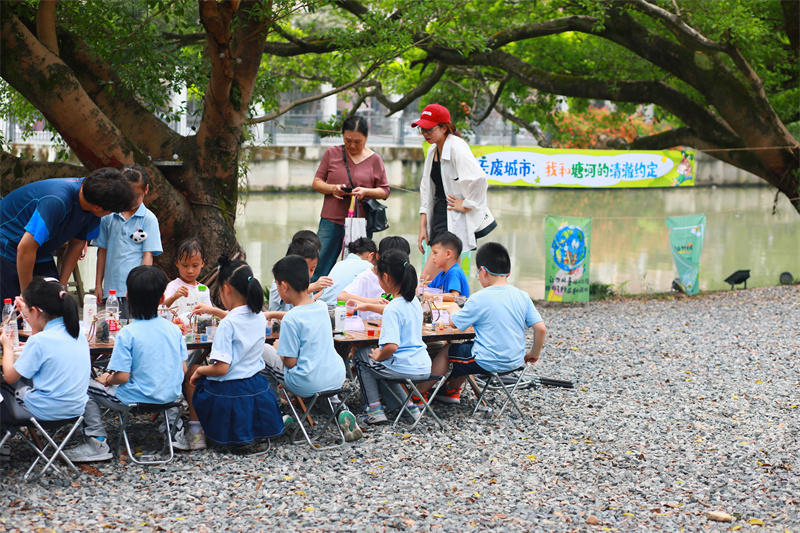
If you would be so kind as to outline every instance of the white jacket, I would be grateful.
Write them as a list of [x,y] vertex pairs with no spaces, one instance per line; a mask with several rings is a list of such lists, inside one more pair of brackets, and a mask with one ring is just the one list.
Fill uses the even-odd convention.
[[[464,252],[476,248],[475,232],[483,222],[488,186],[487,175],[478,163],[469,146],[464,140],[451,134],[446,137],[440,156],[443,186],[446,195],[451,195],[464,200],[463,206],[471,210],[465,214],[454,210],[447,210],[447,222],[448,230],[460,238]],[[425,162],[420,186],[421,204],[419,213],[427,215],[427,231],[430,236],[433,212],[435,188],[430,177],[433,159],[436,149],[435,145],[429,148]]]

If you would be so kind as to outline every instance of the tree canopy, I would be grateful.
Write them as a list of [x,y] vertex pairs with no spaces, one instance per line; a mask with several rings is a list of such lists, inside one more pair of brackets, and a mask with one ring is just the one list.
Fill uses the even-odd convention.
[[[617,117],[594,117],[618,129],[640,106],[653,104],[656,121],[672,127],[638,128],[628,139],[631,149],[655,149],[686,146],[709,151],[714,156],[757,175],[786,195],[800,212],[800,147],[796,138],[800,121],[800,2],[772,0],[499,0],[493,1],[441,0],[433,4],[406,0],[310,0],[302,3],[283,0],[86,0],[21,0],[1,3],[0,113],[25,124],[43,116],[88,169],[136,162],[146,166],[154,182],[147,202],[160,218],[167,245],[195,233],[209,242],[209,257],[237,250],[233,226],[238,198],[239,155],[249,126],[275,118],[298,103],[281,101],[281,92],[294,91],[318,92],[324,83],[351,99],[353,110],[372,95],[393,114],[416,102],[446,104],[463,126],[474,127],[495,110],[521,128],[529,128],[543,141],[564,144],[565,120],[556,110],[556,98],[567,97],[571,111],[583,111],[593,99],[615,102]],[[23,160],[0,153],[0,173],[4,192],[33,180],[75,174],[74,166]],[[165,124],[184,110],[170,105],[172,93],[188,90],[200,118],[192,135],[181,136]]]

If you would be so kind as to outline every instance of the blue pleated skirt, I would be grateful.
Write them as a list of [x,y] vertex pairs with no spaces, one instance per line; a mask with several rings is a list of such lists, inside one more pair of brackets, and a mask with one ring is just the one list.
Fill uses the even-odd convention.
[[209,380],[204,377],[199,380],[193,396],[193,404],[199,420],[207,438],[218,444],[247,444],[255,440],[273,438],[283,434],[284,426],[277,400],[269,385],[268,379],[259,373],[249,378],[236,380],[220,381]]

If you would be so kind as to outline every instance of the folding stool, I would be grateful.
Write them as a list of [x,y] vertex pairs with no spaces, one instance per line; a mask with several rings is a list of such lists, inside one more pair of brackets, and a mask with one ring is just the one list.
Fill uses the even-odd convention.
[[[25,481],[32,482],[39,479],[51,468],[60,476],[66,478],[67,476],[55,463],[56,458],[60,458],[66,465],[70,472],[69,476],[74,479],[78,477],[80,472],[77,468],[63,452],[65,447],[74,433],[80,426],[83,420],[83,416],[55,421],[40,421],[35,418],[12,420],[11,425],[0,441],[0,448],[4,445],[14,433],[19,434],[25,441],[38,455],[23,477]],[[71,427],[59,445],[54,439],[59,429],[66,426]],[[37,432],[47,441],[41,450],[33,439]],[[39,471],[32,475],[34,469],[42,458],[46,463]],[[52,446],[54,452],[49,458],[45,452]],[[28,428],[30,435],[26,435],[19,429],[24,427]]]
[[[123,440],[124,441],[128,455],[133,462],[139,464],[166,464],[172,461],[174,457],[174,452],[172,444],[174,430],[170,428],[170,423],[166,411],[172,408],[182,408],[182,403],[178,401],[165,404],[135,403],[129,405],[130,409],[120,414],[120,434],[118,438],[115,450],[115,455],[119,458],[119,451]],[[166,441],[160,453],[163,457],[168,449],[168,457],[165,459],[155,459],[149,460],[137,459],[132,450],[127,431],[127,424],[131,414],[162,414],[166,426],[165,439]]]
[[[284,386],[283,393],[292,412],[296,425],[289,435],[289,442],[298,443],[297,434],[301,430],[305,439],[312,449],[319,451],[341,447],[345,444],[345,436],[337,420],[353,391],[343,388],[319,392],[308,398],[307,406],[303,412],[299,414],[292,401],[289,391]],[[325,400],[332,413],[323,424],[315,428],[313,438],[309,435],[310,429],[306,430],[305,419],[319,400]],[[322,437],[332,421],[339,435],[335,445],[322,446],[316,442]],[[337,395],[343,395],[339,404],[335,408],[331,398]]]
[[[507,398],[497,415],[500,416],[503,412],[508,404],[511,403],[522,418],[524,414],[513,396],[522,382],[528,366],[523,366],[516,369],[503,372],[491,372],[487,374],[481,374],[483,383],[482,391],[478,386],[473,376],[468,376],[468,380],[476,391],[480,390],[476,404],[472,413],[473,417],[479,408],[484,397],[487,391],[491,390],[495,391],[502,390],[505,394]],[[511,383],[506,384],[503,378],[515,372],[519,372],[519,376]]]
[[428,410],[441,429],[444,429],[443,423],[437,415],[428,401],[418,390],[417,385],[423,383],[430,381],[437,381],[434,387],[431,391],[430,398],[433,398],[445,382],[447,374],[441,376],[437,375],[431,375],[424,379],[418,379],[414,380],[407,378],[398,378],[394,379],[384,378],[380,378],[386,381],[400,384],[406,386],[407,394],[404,400],[398,397],[390,387],[388,390],[396,399],[401,402],[401,407],[392,425],[394,428],[404,413],[411,415],[408,411],[407,405],[413,394],[422,399],[423,405],[420,411],[420,415],[408,429],[414,429],[422,419]]

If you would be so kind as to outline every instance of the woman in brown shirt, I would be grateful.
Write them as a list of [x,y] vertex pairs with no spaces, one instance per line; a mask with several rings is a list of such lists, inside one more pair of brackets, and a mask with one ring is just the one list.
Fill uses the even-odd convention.
[[[358,115],[353,115],[345,120],[342,127],[344,144],[327,149],[317,170],[313,183],[313,189],[325,196],[322,209],[318,232],[322,246],[318,263],[312,282],[321,276],[327,276],[341,252],[345,233],[344,224],[350,204],[351,196],[357,196],[356,216],[364,218],[364,211],[361,201],[366,198],[385,199],[389,196],[390,190],[384,165],[379,155],[367,148],[368,126],[366,119]],[[351,192],[345,192],[345,187],[353,187]]]

